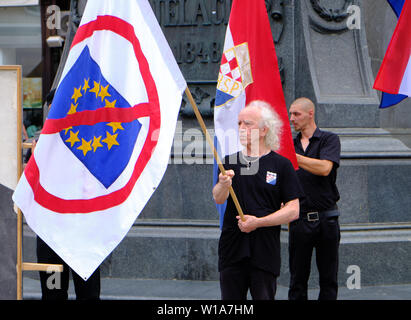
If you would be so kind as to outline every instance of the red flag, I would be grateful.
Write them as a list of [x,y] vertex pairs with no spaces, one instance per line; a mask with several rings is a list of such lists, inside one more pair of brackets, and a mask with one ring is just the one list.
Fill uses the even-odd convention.
[[[254,100],[263,100],[273,106],[283,123],[282,131],[278,153],[288,158],[296,169],[298,168],[283,90],[279,71],[277,58],[265,4],[264,0],[233,0],[229,23],[227,30],[223,55],[217,88],[215,116],[215,129],[218,140],[218,131],[223,132],[234,128],[237,124],[237,115],[248,103]],[[235,150],[230,147],[220,151],[222,156],[232,153],[241,149]]]
[[411,0],[406,0],[401,9],[397,8],[400,14],[398,22],[390,43],[381,66],[374,83],[374,89],[376,89],[383,92],[382,99],[381,108],[389,107],[399,102],[407,97],[411,96]]

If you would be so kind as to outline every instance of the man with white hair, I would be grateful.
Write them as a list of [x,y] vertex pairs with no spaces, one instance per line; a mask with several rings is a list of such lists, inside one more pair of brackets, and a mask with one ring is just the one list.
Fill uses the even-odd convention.
[[[268,103],[261,101],[253,101],[240,112],[238,118],[240,142],[244,146],[243,150],[224,159],[226,174],[219,174],[219,180],[213,189],[213,198],[217,204],[227,203],[219,244],[219,263],[221,296],[223,300],[245,300],[249,289],[253,300],[271,300],[275,298],[276,288],[276,280],[280,272],[280,225],[288,223],[299,217],[299,199],[302,193],[295,171],[290,161],[274,151],[279,148],[279,131],[281,127],[281,122]],[[244,221],[239,216],[237,210],[229,193],[229,186],[232,186],[244,213]]]

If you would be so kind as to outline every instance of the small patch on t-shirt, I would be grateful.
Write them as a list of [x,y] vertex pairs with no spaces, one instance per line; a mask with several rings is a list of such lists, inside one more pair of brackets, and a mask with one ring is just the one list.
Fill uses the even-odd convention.
[[277,177],[277,173],[272,173],[274,172],[267,171],[266,178],[266,182],[272,185],[275,185],[276,183]]

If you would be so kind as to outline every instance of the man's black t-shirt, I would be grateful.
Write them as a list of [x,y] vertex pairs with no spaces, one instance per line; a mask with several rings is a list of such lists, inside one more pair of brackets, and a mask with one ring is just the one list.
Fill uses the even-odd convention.
[[[301,197],[303,193],[291,161],[272,151],[270,153],[262,157],[250,167],[249,171],[255,174],[249,174],[246,163],[240,153],[225,157],[225,170],[233,170],[235,174],[232,181],[232,187],[237,197],[244,214],[262,217],[270,214],[280,209],[282,204]],[[254,232],[244,233],[239,229],[236,217],[238,212],[230,195],[227,203],[219,245],[219,272],[245,258],[249,258],[252,265],[263,270],[270,272],[277,276],[280,272],[280,226],[258,228]]]
[[337,172],[338,166],[339,168],[341,148],[339,137],[335,134],[331,132],[323,131],[317,128],[314,133],[305,151],[303,149],[301,142],[301,133],[298,134],[294,140],[294,144],[296,153],[312,158],[323,160],[329,160],[333,162],[333,168],[328,176],[321,176],[315,175],[301,168],[297,172],[306,197],[300,202],[301,212],[320,211],[331,209],[335,206],[340,197],[336,184]]

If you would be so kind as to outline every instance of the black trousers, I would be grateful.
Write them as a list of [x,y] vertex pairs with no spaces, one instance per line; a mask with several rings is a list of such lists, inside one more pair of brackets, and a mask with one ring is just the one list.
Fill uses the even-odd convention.
[[312,253],[314,248],[316,252],[316,262],[319,274],[319,282],[320,290],[318,300],[337,300],[338,284],[337,278],[338,270],[338,253],[340,238],[340,229],[338,217],[320,217],[320,220],[311,222],[301,218],[290,223],[289,234],[289,256],[290,278],[290,286],[288,296],[289,300],[307,300],[307,289],[310,273]]
[[[37,257],[38,263],[63,264],[63,273],[57,273],[39,272],[41,285],[42,295],[43,300],[68,300],[69,276],[70,268],[46,243],[37,236]],[[99,267],[86,282],[72,270],[72,276],[77,300],[98,300],[100,297],[100,271]]]
[[249,289],[253,300],[274,300],[277,288],[275,275],[271,273],[252,266],[248,259],[243,261],[220,271],[220,282],[221,296],[222,300],[247,300],[247,294]]

